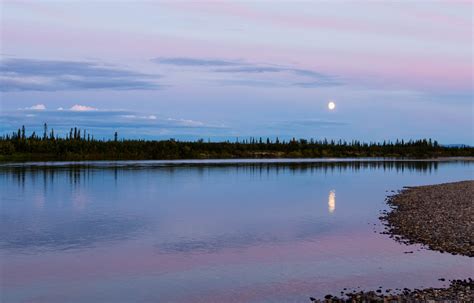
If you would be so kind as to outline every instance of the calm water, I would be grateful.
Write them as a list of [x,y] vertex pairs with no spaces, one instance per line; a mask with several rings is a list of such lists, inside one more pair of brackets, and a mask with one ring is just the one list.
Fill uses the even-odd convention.
[[381,210],[386,209],[384,200],[389,191],[407,186],[473,179],[473,162],[413,162],[339,161],[293,163],[209,162],[118,162],[60,163],[0,166],[0,302],[309,302],[308,296],[321,296],[347,287],[378,288],[437,286],[444,285],[437,278],[465,278],[473,275],[473,263],[466,257],[448,255],[399,244],[379,232],[383,229],[378,219]]

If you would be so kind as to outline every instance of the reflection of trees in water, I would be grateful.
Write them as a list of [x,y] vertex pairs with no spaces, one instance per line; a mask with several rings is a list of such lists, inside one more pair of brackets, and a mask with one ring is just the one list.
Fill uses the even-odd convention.
[[[349,171],[372,170],[394,171],[398,172],[411,171],[421,172],[429,174],[437,170],[439,166],[453,162],[425,161],[348,161],[344,162],[305,162],[283,163],[207,163],[203,164],[193,163],[179,163],[175,164],[161,163],[142,163],[136,164],[132,163],[124,165],[104,165],[96,164],[53,166],[10,166],[0,167],[0,177],[8,179],[14,179],[19,186],[24,186],[27,179],[35,183],[41,181],[46,188],[48,183],[53,184],[56,177],[66,178],[71,186],[78,185],[94,177],[94,172],[99,171],[112,174],[115,181],[122,174],[139,170],[153,170],[153,172],[169,174],[196,172],[201,176],[211,170],[248,173],[254,174],[287,173],[297,173],[301,172],[308,173],[329,173]],[[468,165],[473,162],[467,161],[457,161]]]
[[[27,189],[36,184],[44,188],[43,193],[54,191],[59,186],[83,187],[92,182],[96,183],[105,175],[116,180],[124,176],[125,183],[136,172],[142,172],[172,176],[193,174],[200,177],[219,172],[223,174],[247,174],[261,176],[276,174],[296,174],[300,173],[319,174],[323,173],[370,170],[394,171],[398,172],[413,171],[430,174],[438,170],[439,166],[452,164],[454,162],[418,161],[348,161],[342,162],[248,163],[190,164],[134,163],[115,165],[96,164],[92,165],[34,166],[0,166],[0,181],[3,186],[11,186],[17,184],[19,190]],[[0,214],[0,229],[5,232],[0,233],[0,248],[26,252],[31,249],[66,249],[81,248],[95,245],[100,242],[120,240],[131,237],[147,226],[143,218],[110,214],[96,218],[90,217],[74,210],[75,214],[65,212],[65,216],[59,222],[52,218],[45,217],[39,222],[27,216],[10,217],[6,214]],[[162,243],[161,250],[166,251],[181,251],[211,249],[233,245],[236,241],[243,246],[254,241],[277,241],[265,235],[249,236],[241,236],[237,235],[238,239],[228,238],[208,239],[202,243],[189,240],[182,243]],[[299,237],[309,237],[325,228],[313,223],[298,229]],[[328,199],[328,212],[335,211],[335,192],[330,192]],[[472,165],[471,161],[458,161],[457,164]],[[74,190],[75,194],[82,192],[79,190]],[[106,190],[114,190],[113,187]]]
[[[237,171],[242,171],[255,173],[270,172],[282,173],[289,172],[297,173],[300,172],[321,173],[350,171],[371,170],[398,171],[416,171],[430,173],[438,169],[439,162],[430,161],[416,162],[415,161],[405,162],[368,161],[364,162],[360,161],[356,161],[352,162],[324,162],[302,163],[257,163],[233,165]],[[223,167],[231,167],[231,165],[226,165]]]
[[48,185],[54,184],[56,178],[61,178],[61,180],[67,180],[71,186],[76,186],[88,180],[92,177],[93,170],[86,167],[80,167],[74,166],[57,168],[55,167],[48,167],[45,166],[41,167],[24,167],[4,168],[0,168],[0,174],[3,179],[14,181],[23,188],[28,181],[34,184],[41,182],[45,191],[48,189]]
[[[95,172],[104,170],[97,170],[91,167],[74,166],[64,167],[44,167],[30,167],[0,168],[0,184],[8,187],[8,193],[16,193],[16,189],[12,190],[11,186],[16,184],[19,191],[23,192],[22,202],[31,203],[36,207],[23,212],[14,211],[18,207],[15,199],[11,204],[13,211],[0,213],[0,250],[10,250],[16,253],[35,253],[39,251],[79,249],[96,245],[100,243],[118,241],[131,238],[148,224],[146,218],[134,215],[119,213],[112,209],[110,212],[96,216],[84,210],[88,201],[94,200],[94,196],[88,196],[88,192],[84,190],[88,183],[92,183],[97,176]],[[66,187],[65,195],[55,195],[59,189]],[[53,209],[56,211],[43,211],[43,208]]]
[[220,170],[233,171],[245,173],[259,174],[266,173],[304,172],[319,173],[368,170],[401,171],[417,171],[430,173],[437,170],[439,163],[426,161],[420,162],[411,161],[409,162],[389,162],[385,161],[371,162],[366,162],[356,161],[354,162],[324,162],[302,163],[268,163],[198,164],[185,164],[149,166],[107,166],[99,167],[92,165],[75,165],[60,167],[49,166],[29,167],[8,167],[0,169],[5,173],[6,172],[15,179],[17,183],[23,187],[27,178],[36,183],[41,179],[45,187],[49,183],[54,183],[54,179],[58,177],[62,178],[66,177],[70,185],[74,186],[84,182],[92,177],[93,172],[98,169],[103,171],[112,173],[115,180],[118,178],[119,172],[135,171],[145,169],[151,169],[171,175],[184,170],[197,172],[201,175],[210,170]]

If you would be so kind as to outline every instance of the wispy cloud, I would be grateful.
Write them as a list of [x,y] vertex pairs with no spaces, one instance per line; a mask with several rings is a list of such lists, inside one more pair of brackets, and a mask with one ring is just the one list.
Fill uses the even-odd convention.
[[227,73],[265,73],[280,72],[286,70],[286,69],[281,68],[277,67],[263,66],[239,66],[241,67],[223,68],[219,69],[215,69],[213,70],[214,72]]
[[281,66],[252,65],[248,66],[243,66],[226,68],[214,69],[213,72],[230,73],[274,73],[289,72],[301,76],[313,78],[328,78],[329,75],[311,70]]
[[161,64],[173,65],[180,66],[205,66],[209,67],[216,66],[234,66],[243,64],[237,61],[232,61],[217,59],[194,58],[186,57],[160,57],[152,59],[153,62]]
[[328,79],[320,79],[316,81],[302,82],[297,82],[295,83],[286,81],[278,80],[269,80],[247,79],[228,79],[224,80],[218,80],[217,82],[222,85],[235,86],[261,87],[292,87],[309,88],[330,87],[334,86],[343,85],[343,82],[339,82],[338,80]]
[[74,105],[69,109],[72,111],[94,111],[99,109],[90,106],[80,105],[76,104]]
[[[73,111],[95,111],[99,109],[94,107],[83,105],[75,104],[68,109],[66,110]],[[44,111],[48,108],[43,104],[37,104],[29,107],[21,108],[17,109],[19,110],[30,111]],[[64,107],[59,107],[55,110],[60,111],[64,111]]]
[[158,75],[151,75],[122,69],[95,62],[79,61],[65,61],[11,58],[0,61],[0,91],[53,91],[66,90],[103,89],[126,90],[139,90],[158,89],[163,87],[154,81],[161,76]]
[[156,115],[145,115],[129,114],[125,114],[121,116],[128,119],[141,119],[156,120],[158,119]]
[[236,86],[257,87],[279,87],[288,86],[287,83],[282,83],[275,81],[269,80],[247,79],[224,79],[222,80],[216,80],[217,84],[228,86]]
[[[233,60],[213,59],[207,59],[187,57],[182,57],[176,58],[173,57],[169,58],[156,58],[151,61],[160,64],[166,64],[187,67],[202,67],[204,71],[209,72],[225,74],[233,78],[231,79],[218,79],[217,83],[223,85],[233,85],[257,87],[291,87],[312,88],[326,86],[333,86],[342,85],[344,82],[335,76],[308,69],[297,68],[289,66],[264,64]],[[296,78],[297,81],[283,81],[276,79],[255,79],[251,79],[246,75],[268,74],[266,75],[286,74],[291,78]]]
[[[302,80],[310,79],[313,81],[289,82],[275,82],[273,86],[294,86],[304,88],[310,88],[326,86],[335,86],[344,84],[341,80],[334,76],[318,72],[311,70],[287,67],[261,66],[255,65],[257,66],[245,66],[228,68],[216,69],[212,71],[216,72],[233,74],[246,73],[250,74],[273,73],[287,73],[302,77]],[[252,82],[247,79],[248,83],[253,86],[260,81],[254,81]],[[268,81],[264,81],[259,83],[269,87]]]
[[312,88],[325,87],[343,85],[343,82],[341,82],[335,79],[325,79],[323,78],[317,81],[301,82],[293,83],[290,85],[303,88]]
[[23,110],[46,110],[46,106],[43,104],[38,104],[34,105],[30,107],[23,108]]

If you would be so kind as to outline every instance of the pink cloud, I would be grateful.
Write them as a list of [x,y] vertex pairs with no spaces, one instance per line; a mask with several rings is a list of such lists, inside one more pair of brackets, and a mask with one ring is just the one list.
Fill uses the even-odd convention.
[[[444,15],[420,11],[413,13],[411,8],[408,10],[406,6],[399,10],[401,14],[412,19],[418,19],[421,17],[427,21],[432,21],[434,25],[440,22],[444,22],[450,25],[456,26],[456,31],[449,28],[444,29],[439,33],[440,29],[434,30],[428,26],[413,27],[400,22],[375,22],[374,20],[357,18],[350,19],[342,16],[310,16],[303,14],[278,14],[250,8],[249,5],[233,2],[219,2],[207,3],[185,2],[175,2],[166,4],[181,10],[193,11],[218,16],[226,15],[239,17],[254,22],[263,24],[265,23],[283,27],[293,27],[309,29],[325,29],[351,32],[370,33],[384,35],[397,35],[406,37],[409,36],[427,38],[433,38],[447,40],[464,40],[470,33],[470,20],[463,21]],[[386,3],[385,7],[381,6],[379,8],[386,9]],[[350,9],[349,3],[347,8]]]
[[[37,54],[47,54],[52,57],[55,50],[58,54],[67,54],[71,57],[100,57],[116,59],[139,58],[144,61],[159,55],[207,57],[211,54],[217,54],[222,58],[244,58],[249,61],[283,64],[294,62],[298,66],[330,74],[334,74],[351,79],[355,85],[365,84],[421,89],[451,89],[468,90],[472,89],[472,60],[463,55],[426,51],[410,52],[409,45],[387,50],[377,49],[376,40],[372,49],[355,50],[348,45],[344,47],[299,47],[265,41],[252,41],[207,39],[192,35],[179,37],[161,33],[139,32],[128,32],[105,29],[95,30],[77,27],[60,28],[40,24],[8,20],[4,22],[2,32],[5,52],[17,53],[34,48]],[[260,24],[288,28],[315,29],[327,29],[355,33],[371,33],[383,36],[397,35],[414,39],[424,38],[441,43],[452,43],[459,40],[466,40],[466,30],[469,34],[470,26],[465,26],[465,21],[434,11],[427,12],[416,10],[407,13],[412,18],[419,18],[435,24],[447,24],[446,28],[437,26],[435,30],[423,26],[412,29],[400,22],[379,24],[366,20],[327,17],[315,18],[303,15],[285,14],[276,14],[256,9],[242,3],[195,3],[170,2],[158,4],[146,4],[155,7],[165,6],[180,11],[186,10],[191,13],[224,16],[236,16]],[[395,6],[398,15],[404,12],[403,8]]]
[[74,104],[76,105],[74,105],[69,109],[72,111],[95,111],[99,109],[93,107],[82,105]]

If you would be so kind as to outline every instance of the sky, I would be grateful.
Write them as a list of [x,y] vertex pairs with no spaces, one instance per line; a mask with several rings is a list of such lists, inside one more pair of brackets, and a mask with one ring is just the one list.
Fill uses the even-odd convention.
[[[474,144],[473,73],[473,3],[468,1],[134,1],[14,1],[0,0],[0,134],[9,133],[24,124],[27,131],[40,130],[45,122],[59,134],[65,134],[70,127],[79,126],[98,137],[111,138],[116,130],[121,138],[130,138],[195,140],[201,138],[214,141],[253,137],[356,139],[366,141],[431,138],[445,144]],[[336,104],[334,111],[327,108],[330,100]]]

